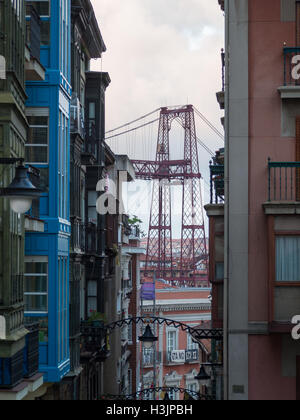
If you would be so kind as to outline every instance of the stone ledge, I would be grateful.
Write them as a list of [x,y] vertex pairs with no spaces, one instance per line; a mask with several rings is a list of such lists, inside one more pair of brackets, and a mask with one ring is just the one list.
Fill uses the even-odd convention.
[[204,206],[204,207],[208,217],[224,216],[224,204],[208,204]]
[[282,202],[284,201],[272,201],[270,202],[263,203],[263,205],[264,211],[266,215],[289,215],[300,214],[300,202],[290,201]]
[[282,86],[278,88],[278,90],[281,96],[281,99],[291,99],[300,98],[300,86]]

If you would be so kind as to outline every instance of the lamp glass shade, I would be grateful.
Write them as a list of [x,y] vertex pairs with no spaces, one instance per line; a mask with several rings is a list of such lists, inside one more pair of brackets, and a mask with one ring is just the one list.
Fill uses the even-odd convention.
[[144,342],[144,347],[145,349],[149,349],[152,348],[153,344],[153,341],[144,341],[143,344]]
[[143,335],[139,337],[139,341],[143,342],[146,349],[150,349],[152,346],[154,342],[158,341],[158,338],[154,336],[151,329],[149,325],[147,325],[145,331]]
[[22,165],[21,165],[16,168],[15,177],[9,186],[6,188],[1,189],[1,196],[6,197],[10,199],[10,205],[12,210],[17,213],[21,214],[25,214],[31,208],[32,204],[32,199],[40,197],[41,191],[32,184],[28,176],[28,169]]
[[24,214],[29,211],[32,205],[32,199],[28,197],[10,197],[10,206],[11,208],[15,213]]

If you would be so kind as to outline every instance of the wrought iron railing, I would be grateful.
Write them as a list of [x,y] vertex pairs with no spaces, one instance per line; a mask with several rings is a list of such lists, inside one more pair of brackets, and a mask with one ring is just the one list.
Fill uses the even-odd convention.
[[211,161],[210,166],[210,203],[213,204],[219,204],[224,202],[224,165],[212,163]]
[[141,236],[141,231],[139,227],[137,226],[131,226],[131,231],[130,236],[137,238],[140,238]]
[[39,326],[38,322],[33,324],[26,324],[25,327],[29,332],[26,336],[26,344],[24,349],[23,362],[24,373],[24,377],[30,377],[34,375],[38,372],[39,366]]
[[24,302],[23,301],[24,297],[23,292],[24,294],[24,275],[20,274],[15,274],[11,276],[11,284],[12,288],[11,299],[11,303],[12,305],[16,304]]
[[100,321],[95,322],[83,321],[82,320],[81,325],[82,349],[88,351],[94,352],[95,351],[101,351],[105,343],[106,336],[106,332],[104,328],[104,322]]
[[78,133],[83,139],[85,136],[85,131],[84,116],[84,112],[77,96],[73,96],[72,99],[70,107],[70,130],[71,134],[75,134]]
[[12,388],[22,381],[23,377],[23,350],[21,350],[13,356],[9,358],[0,358],[0,388]]
[[97,226],[94,222],[89,222],[85,227],[85,247],[86,253],[93,254],[97,254],[98,250],[98,231]]
[[300,162],[272,162],[269,158],[268,163],[268,201],[287,201],[300,202]]
[[85,142],[83,148],[83,153],[85,153],[91,155],[97,160],[98,157],[99,141],[97,138],[95,125],[88,125],[86,129],[86,133]]
[[154,362],[159,363],[161,363],[162,359],[162,352],[156,351],[155,354],[153,350],[148,350],[144,349],[143,356],[143,367],[147,368],[148,367],[152,367],[154,364]]
[[80,221],[76,220],[73,220],[72,223],[72,236],[71,234],[72,248],[74,250],[79,250],[84,251],[85,249],[85,224]]
[[123,214],[122,217],[122,221],[124,229],[124,234],[127,236],[131,235],[131,227],[129,223],[129,216],[125,214]]
[[300,59],[300,47],[284,47],[283,51],[284,55],[284,86],[295,85],[300,85],[300,74],[298,70],[297,69]]

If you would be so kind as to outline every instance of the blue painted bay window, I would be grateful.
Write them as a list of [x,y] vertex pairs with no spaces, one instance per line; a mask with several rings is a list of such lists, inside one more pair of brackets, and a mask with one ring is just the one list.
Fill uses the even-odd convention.
[[[27,114],[29,126],[29,138],[26,148],[26,161],[41,169],[41,186],[43,193],[40,202],[40,217],[45,221],[45,232],[26,232],[26,288],[25,292],[26,304],[26,316],[30,322],[38,321],[40,326],[39,334],[40,342],[40,371],[45,373],[44,382],[59,382],[68,372],[70,367],[69,348],[69,274],[70,208],[69,186],[70,182],[70,129],[69,125],[70,103],[72,93],[70,83],[70,46],[71,0],[29,0],[26,5],[35,7],[41,19],[41,45],[40,60],[46,70],[45,81],[31,81],[26,83],[27,103]],[[27,25],[30,25],[31,17],[28,10],[27,17]]]

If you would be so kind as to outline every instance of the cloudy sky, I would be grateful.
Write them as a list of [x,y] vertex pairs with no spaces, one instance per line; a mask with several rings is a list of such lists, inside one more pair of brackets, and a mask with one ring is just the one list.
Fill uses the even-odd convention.
[[[106,130],[112,129],[163,106],[192,104],[222,132],[220,121],[222,114],[216,100],[216,92],[221,90],[221,63],[220,52],[224,44],[224,19],[217,0],[92,0],[99,26],[107,48],[102,60],[92,63],[92,70],[101,70],[109,72],[112,81],[107,91],[106,102]],[[197,134],[213,151],[222,146],[218,137],[197,118]],[[201,171],[205,179],[204,188],[205,194],[204,201],[208,201],[208,167],[210,158],[209,154],[200,148],[199,152]],[[143,218],[143,209],[137,206],[136,212]],[[152,143],[154,148],[157,135],[154,130]]]

